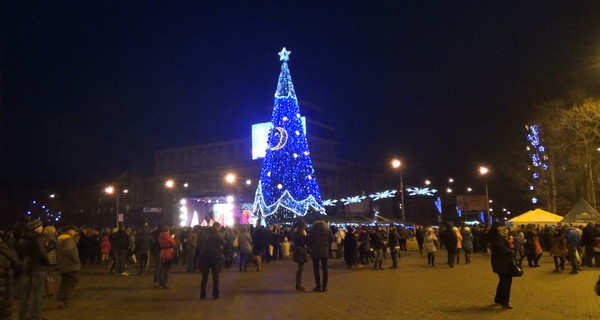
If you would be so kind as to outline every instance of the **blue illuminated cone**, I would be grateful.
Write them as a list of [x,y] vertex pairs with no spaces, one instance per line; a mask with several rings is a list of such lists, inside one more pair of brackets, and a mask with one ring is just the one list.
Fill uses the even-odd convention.
[[268,146],[262,166],[259,184],[256,192],[253,211],[255,215],[264,218],[267,222],[286,221],[291,221],[295,218],[313,212],[325,214],[325,210],[322,205],[320,190],[317,183],[298,104],[287,62],[291,52],[284,49],[279,53],[282,65],[274,101],[274,106],[271,121],[272,125],[268,137]]

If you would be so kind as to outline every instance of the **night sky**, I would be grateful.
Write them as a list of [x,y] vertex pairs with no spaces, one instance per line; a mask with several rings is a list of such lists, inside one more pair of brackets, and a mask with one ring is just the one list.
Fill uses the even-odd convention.
[[[291,51],[289,65],[298,98],[324,108],[320,120],[338,129],[338,157],[385,168],[393,155],[404,159],[406,184],[419,184],[426,178],[441,180],[451,176],[457,180],[477,182],[477,168],[481,163],[496,168],[510,143],[525,146],[524,127],[533,106],[577,88],[600,88],[600,1],[414,1],[410,3],[353,1],[59,1],[28,4],[23,1],[3,1],[0,38],[1,120],[1,183],[5,186],[54,186],[110,179],[129,169],[146,175],[152,172],[154,150],[248,137],[252,123],[269,121],[280,67],[278,53],[284,46]],[[503,188],[503,178],[497,176],[489,181],[497,190]],[[510,141],[522,133],[522,141]]]

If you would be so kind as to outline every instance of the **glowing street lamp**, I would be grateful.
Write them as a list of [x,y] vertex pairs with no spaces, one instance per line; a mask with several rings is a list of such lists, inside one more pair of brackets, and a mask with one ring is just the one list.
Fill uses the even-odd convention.
[[487,175],[489,173],[489,169],[487,167],[481,166],[479,169],[480,174],[485,177],[485,189],[487,212],[487,223],[491,222],[490,221],[490,208],[489,203],[490,203],[488,190]]
[[398,170],[400,174],[400,185],[401,205],[401,211],[402,219],[404,222],[405,218],[405,212],[404,195],[404,191],[403,176],[401,168],[402,164],[400,160],[396,159],[391,160],[391,164],[393,168]]
[[107,194],[111,195],[116,193],[116,226],[118,229],[119,217],[119,194],[118,194],[113,186],[109,186],[105,188],[104,192]]
[[232,184],[235,182],[236,178],[237,177],[233,174],[231,173],[226,175],[225,179],[227,183]]

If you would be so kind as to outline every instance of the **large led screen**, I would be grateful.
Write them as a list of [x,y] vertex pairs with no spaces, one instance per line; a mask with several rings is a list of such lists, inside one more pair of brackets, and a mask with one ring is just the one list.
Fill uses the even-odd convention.
[[[270,121],[265,123],[260,123],[252,125],[252,158],[253,160],[265,157],[266,151],[268,147],[268,135],[272,125]],[[301,119],[305,136],[306,134],[306,120],[304,116]]]

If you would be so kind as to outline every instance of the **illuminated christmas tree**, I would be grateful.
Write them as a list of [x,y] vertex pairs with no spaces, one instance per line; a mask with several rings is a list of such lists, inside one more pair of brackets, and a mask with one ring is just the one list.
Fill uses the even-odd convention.
[[283,48],[279,54],[282,65],[274,100],[274,106],[271,121],[272,125],[268,135],[268,145],[262,166],[259,184],[256,192],[253,211],[255,215],[263,218],[268,223],[280,221],[291,222],[294,218],[314,212],[325,214],[318,185],[316,179],[298,103],[287,63],[291,52]]

